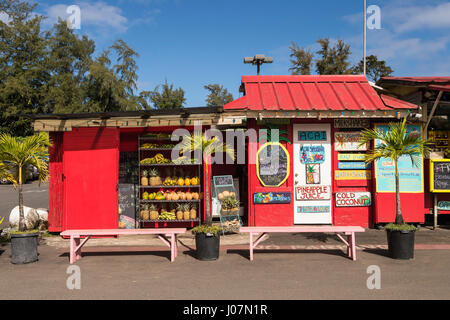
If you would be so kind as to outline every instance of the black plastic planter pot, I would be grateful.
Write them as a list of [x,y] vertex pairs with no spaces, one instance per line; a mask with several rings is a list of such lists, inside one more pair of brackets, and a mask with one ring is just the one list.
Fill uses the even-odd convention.
[[38,260],[37,243],[38,245],[38,233],[33,233],[29,234],[11,234],[11,249],[12,253],[11,258],[11,262],[14,264],[23,264],[30,263],[34,262]]
[[415,231],[395,231],[387,230],[388,250],[389,254],[391,258],[396,259],[410,259],[414,258],[414,247]]
[[198,233],[195,238],[196,240],[196,255],[197,259],[204,261],[208,261],[217,260],[219,256],[220,246],[220,234],[215,235],[213,234]]

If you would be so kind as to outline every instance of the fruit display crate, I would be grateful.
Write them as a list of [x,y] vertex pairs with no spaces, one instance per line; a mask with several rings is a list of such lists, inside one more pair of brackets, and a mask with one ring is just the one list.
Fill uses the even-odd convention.
[[199,220],[199,218],[196,219],[182,220],[173,219],[175,220],[151,220],[137,219],[142,223],[159,223],[172,222],[170,223],[176,222],[180,223],[181,222],[198,222]]
[[142,186],[141,184],[140,188],[151,188],[156,189],[154,188],[167,189],[185,188],[199,188],[202,186],[200,185],[185,185],[181,186],[177,185],[169,186],[165,185],[149,186]]
[[202,201],[200,200],[146,200],[140,199],[142,200],[138,200],[142,203],[174,203],[172,204],[181,203],[199,203]]

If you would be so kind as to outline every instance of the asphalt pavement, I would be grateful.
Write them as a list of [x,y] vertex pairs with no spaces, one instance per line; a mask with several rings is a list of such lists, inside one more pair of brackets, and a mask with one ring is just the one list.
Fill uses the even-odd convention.
[[[127,249],[114,252],[86,252],[85,256],[69,269],[67,250],[44,245],[39,246],[39,261],[33,264],[14,265],[9,262],[10,246],[0,247],[0,287],[9,289],[0,291],[0,299],[115,299],[119,300],[138,299],[166,300],[175,299],[189,300],[196,299],[222,299],[226,300],[261,299],[289,300],[298,299],[450,299],[450,278],[448,274],[450,266],[450,250],[416,250],[414,260],[394,260],[386,256],[386,250],[378,249],[358,250],[358,258],[355,262],[347,258],[341,250],[309,250],[258,252],[253,262],[248,261],[248,250],[231,249],[222,251],[218,260],[207,262],[197,260],[192,251],[181,251],[175,262],[171,263],[168,250],[148,251],[131,251]],[[80,289],[74,288],[71,276],[79,270]],[[372,289],[375,282],[369,279],[375,270],[379,276],[379,289]]]

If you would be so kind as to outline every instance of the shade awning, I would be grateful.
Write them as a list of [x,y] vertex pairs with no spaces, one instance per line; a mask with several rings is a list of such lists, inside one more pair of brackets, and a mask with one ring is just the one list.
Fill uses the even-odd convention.
[[382,110],[387,111],[395,109],[415,109],[419,106],[396,99],[395,100],[387,99],[389,103],[385,102],[369,83],[364,76],[353,75],[307,76],[291,75],[287,76],[242,76],[242,86],[244,90],[244,96],[225,105],[224,110],[271,111],[372,111]]

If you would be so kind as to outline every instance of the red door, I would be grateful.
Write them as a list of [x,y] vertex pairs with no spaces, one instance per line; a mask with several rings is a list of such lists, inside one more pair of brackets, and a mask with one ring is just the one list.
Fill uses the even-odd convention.
[[81,128],[65,133],[64,140],[63,170],[64,174],[64,195],[65,229],[112,229],[118,227],[118,193],[117,189],[118,177],[119,145],[119,130],[112,128]]

